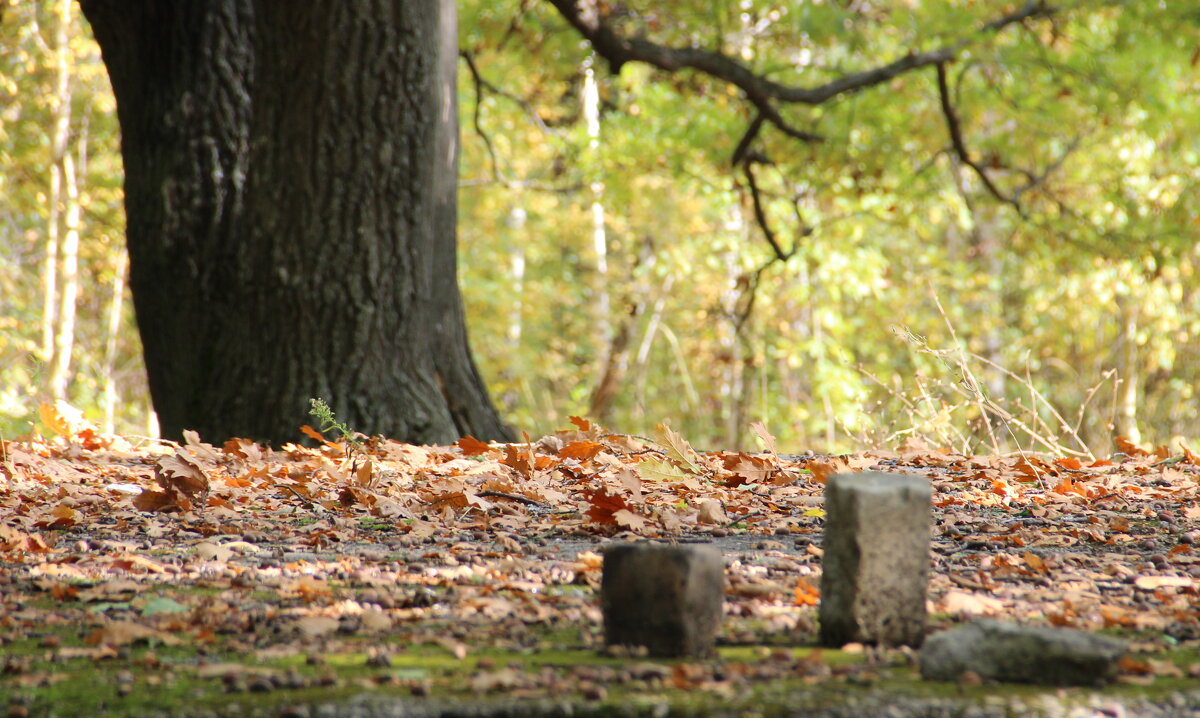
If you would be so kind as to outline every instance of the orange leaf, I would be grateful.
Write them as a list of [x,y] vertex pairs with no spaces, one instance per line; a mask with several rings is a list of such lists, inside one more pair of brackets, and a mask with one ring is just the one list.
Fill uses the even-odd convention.
[[1180,440],[1180,446],[1182,450],[1184,459],[1186,462],[1196,466],[1200,466],[1200,455],[1195,454],[1184,441]]
[[459,439],[455,444],[466,456],[479,456],[488,453],[491,449],[488,443],[481,441],[469,435]]
[[1114,443],[1120,452],[1124,453],[1130,456],[1149,456],[1150,452],[1143,449],[1129,440],[1126,436],[1118,436],[1114,438]]
[[589,432],[593,430],[593,424],[586,419],[576,416],[569,417],[570,422],[583,432]]
[[800,606],[815,606],[819,604],[820,594],[819,589],[815,586],[801,579],[797,584],[794,591],[794,604]]
[[309,425],[305,424],[300,427],[300,431],[307,436],[323,443],[327,442],[322,434]]
[[836,460],[810,460],[803,466],[811,472],[815,481],[822,484],[826,483],[827,478],[831,475],[845,471],[847,467],[843,464],[839,464]]
[[558,453],[560,457],[580,460],[585,461],[592,459],[604,448],[602,444],[590,441],[575,441],[565,445]]
[[1078,470],[1082,468],[1082,463],[1078,458],[1072,457],[1066,457],[1062,458],[1054,459],[1054,464],[1062,468],[1070,470]]
[[1023,554],[1023,558],[1027,565],[1034,571],[1038,573],[1044,574],[1048,573],[1048,569],[1043,559],[1040,556],[1028,551]]
[[57,412],[52,404],[45,402],[39,403],[39,416],[43,425],[55,434],[61,436],[69,436],[70,430],[66,420]]
[[501,463],[517,470],[518,472],[527,477],[532,477],[536,463],[532,451],[520,451],[516,445],[510,444],[506,448],[506,454]]

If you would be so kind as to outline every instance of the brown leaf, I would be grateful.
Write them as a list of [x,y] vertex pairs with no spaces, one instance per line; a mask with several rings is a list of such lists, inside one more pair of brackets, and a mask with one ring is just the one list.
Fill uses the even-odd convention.
[[42,424],[53,433],[60,436],[64,436],[69,434],[69,429],[66,423],[54,410],[54,406],[46,402],[39,403],[39,416]]
[[205,460],[215,462],[220,458],[215,449],[212,445],[201,441],[198,432],[191,430],[184,430],[182,433],[185,439],[187,447],[191,453]]
[[616,512],[623,510],[628,511],[629,507],[622,497],[608,493],[605,489],[601,488],[593,491],[585,491],[584,495],[589,504],[586,514],[594,522],[602,524],[615,524],[619,521],[615,516]]
[[209,491],[209,479],[196,460],[182,451],[177,449],[175,454],[162,457],[155,463],[155,474],[157,483],[169,492],[179,492],[193,500]]
[[248,439],[242,438],[232,438],[223,443],[223,450],[229,455],[245,461],[259,461],[264,459],[263,450],[254,442]]
[[94,631],[84,638],[84,644],[91,646],[122,646],[141,641],[154,641],[169,645],[176,645],[180,643],[179,639],[174,636],[131,621],[116,621]]
[[469,435],[459,439],[455,444],[467,456],[480,456],[488,453],[491,449],[490,445],[477,439]]
[[177,494],[159,491],[147,490],[133,497],[132,502],[137,510],[148,512],[158,512],[182,508]]
[[1195,454],[1185,442],[1181,439],[1179,442],[1183,457],[1186,462],[1195,466],[1200,466],[1200,455]]
[[527,478],[532,478],[535,470],[536,460],[531,450],[519,450],[516,445],[510,443],[506,448],[506,454],[501,463],[514,469]]
[[731,472],[730,476],[726,477],[723,483],[727,486],[734,487],[746,484],[762,484],[769,483],[775,470],[770,460],[741,453],[722,457],[726,468]]
[[1148,456],[1152,453],[1147,451],[1131,441],[1125,436],[1118,436],[1114,438],[1114,443],[1120,452],[1124,453],[1130,456]]
[[641,479],[638,473],[629,468],[624,468],[616,475],[623,487],[629,491],[632,499],[635,503],[640,502],[642,498],[641,485]]
[[613,517],[616,523],[633,531],[642,531],[645,527],[645,518],[633,512],[626,509],[621,509],[613,512]]
[[810,471],[815,481],[822,484],[826,483],[829,476],[846,471],[847,469],[845,463],[835,459],[829,459],[827,460],[811,460],[804,464],[804,468]]
[[570,416],[569,421],[578,428],[579,431],[584,432],[591,432],[599,428],[586,419],[576,416]]
[[700,503],[699,507],[697,520],[701,523],[706,524],[724,525],[730,522],[729,518],[726,515],[720,501],[716,499],[706,499]]
[[1078,470],[1082,469],[1082,463],[1078,458],[1072,457],[1062,457],[1054,460],[1054,464],[1062,468],[1070,470]]

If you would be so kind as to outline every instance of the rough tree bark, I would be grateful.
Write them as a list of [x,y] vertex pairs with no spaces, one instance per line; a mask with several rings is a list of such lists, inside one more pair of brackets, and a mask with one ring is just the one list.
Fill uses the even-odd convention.
[[243,2],[239,0],[80,0],[104,56],[117,100],[125,168],[130,280],[154,405],[166,437],[191,427],[212,441],[239,435],[277,443],[296,438],[312,397],[323,397],[344,422],[361,431],[420,443],[445,442],[467,433],[487,439],[508,438],[470,356],[456,274],[455,240],[457,141],[455,75],[456,21],[453,1],[344,0],[334,3]]

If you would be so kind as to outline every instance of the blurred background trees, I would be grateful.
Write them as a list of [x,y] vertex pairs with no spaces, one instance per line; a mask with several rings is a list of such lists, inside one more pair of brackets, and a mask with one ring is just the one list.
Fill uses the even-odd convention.
[[[783,107],[788,123],[825,139],[804,143],[765,126],[753,144],[753,163],[730,163],[754,116],[735,89],[692,72],[667,73],[631,63],[614,76],[548,2],[460,2],[460,272],[475,355],[507,420],[532,436],[564,426],[569,415],[588,415],[615,430],[642,434],[664,419],[700,447],[752,446],[749,422],[763,420],[786,450],[838,451],[919,440],[964,451],[1052,450],[1107,452],[1116,434],[1151,443],[1200,437],[1200,242],[1197,12],[1180,4],[1084,2],[993,36],[938,73],[931,67],[816,107]],[[61,397],[123,433],[146,432],[148,401],[125,290],[118,135],[104,68],[76,7],[65,0],[9,1],[0,24],[0,289],[0,428],[9,436],[27,431],[39,401]],[[779,82],[806,86],[962,38],[1002,10],[995,3],[686,1],[602,5],[624,33],[671,45],[720,49]]]

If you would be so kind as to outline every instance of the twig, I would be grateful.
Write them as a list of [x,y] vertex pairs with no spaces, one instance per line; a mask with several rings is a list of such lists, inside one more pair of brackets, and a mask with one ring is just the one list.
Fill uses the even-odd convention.
[[477,493],[477,496],[485,498],[501,498],[519,502],[524,504],[549,509],[553,507],[543,502],[521,495],[490,490]]
[[472,116],[472,123],[476,133],[483,143],[490,160],[493,181],[511,189],[516,188],[558,193],[569,193],[581,190],[585,186],[581,183],[561,187],[548,185],[542,185],[524,180],[513,180],[504,173],[500,166],[500,161],[490,136],[483,128],[481,113],[483,94],[484,89],[515,102],[525,110],[539,128],[548,133],[554,133],[529,106],[526,101],[493,85],[482,76],[471,54],[461,50],[460,55],[465,62],[472,78],[475,89],[475,101]]
[[307,509],[315,513],[320,513],[319,509],[323,511],[325,508],[299,493],[294,487],[287,485],[281,485],[281,487],[289,491],[302,501]]

